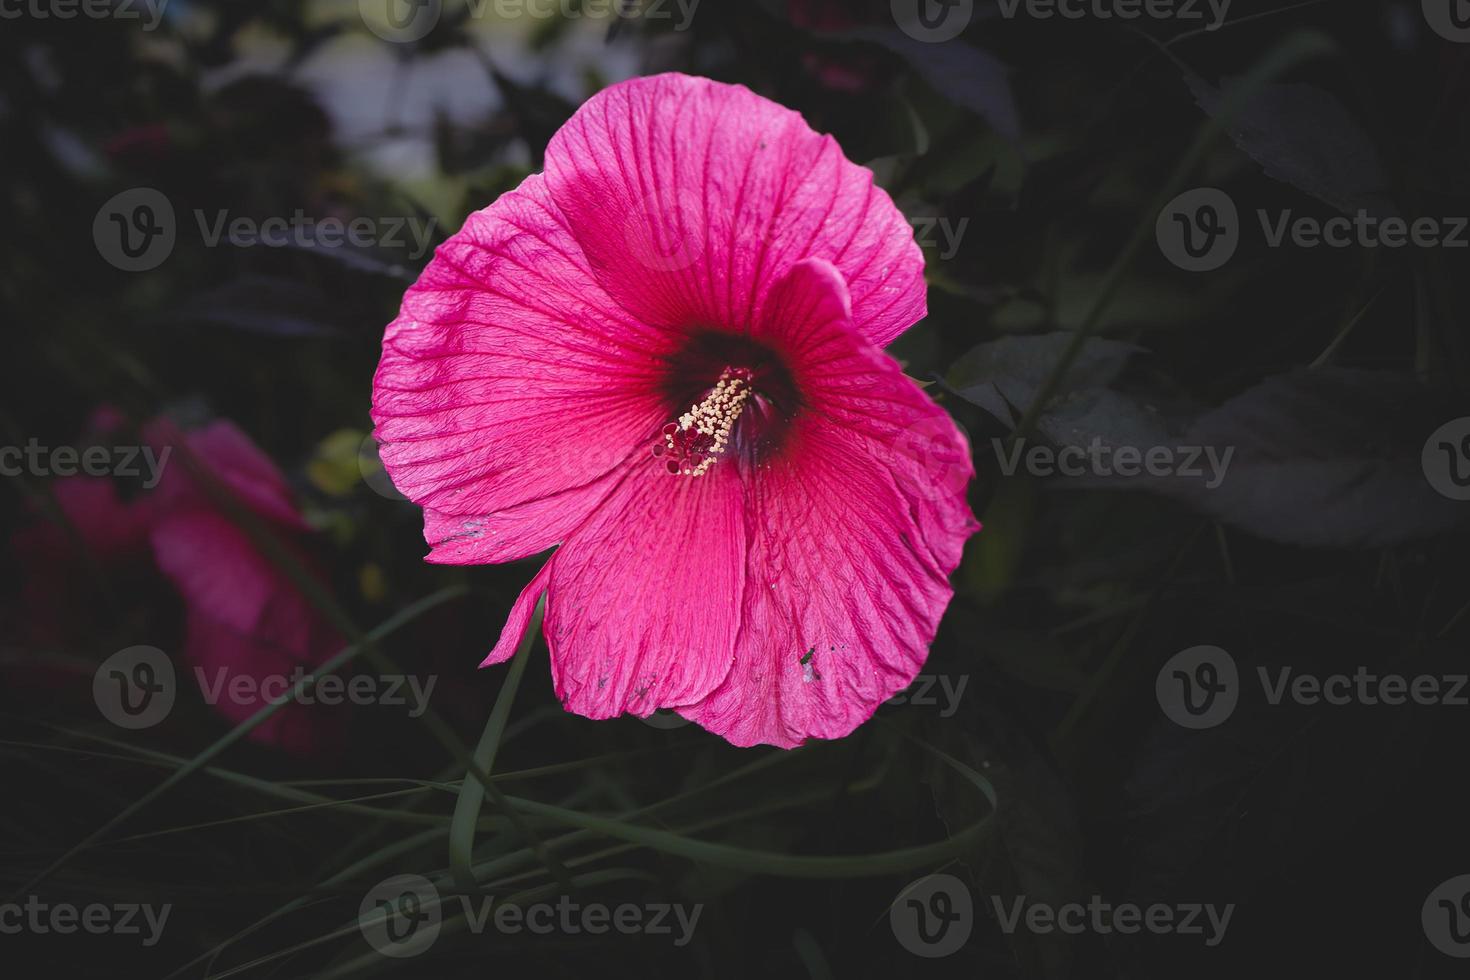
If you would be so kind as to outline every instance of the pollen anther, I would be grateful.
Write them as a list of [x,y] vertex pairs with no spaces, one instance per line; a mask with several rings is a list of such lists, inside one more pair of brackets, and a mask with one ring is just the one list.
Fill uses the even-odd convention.
[[666,468],[672,474],[700,476],[709,470],[729,446],[735,425],[752,392],[750,372],[739,369],[726,369],[708,394],[676,420],[663,426],[663,444],[654,446],[653,455],[658,456],[667,455]]

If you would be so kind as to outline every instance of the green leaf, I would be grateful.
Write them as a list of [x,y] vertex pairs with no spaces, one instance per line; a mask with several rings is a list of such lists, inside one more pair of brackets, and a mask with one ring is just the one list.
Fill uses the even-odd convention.
[[[473,756],[476,763],[485,774],[492,773],[495,759],[517,691],[545,613],[546,597],[544,593],[539,599],[522,638]],[[450,865],[455,883],[462,889],[469,890],[476,886],[476,880],[471,866],[476,825],[487,787],[480,780],[466,777],[462,783],[451,821],[449,840]]]

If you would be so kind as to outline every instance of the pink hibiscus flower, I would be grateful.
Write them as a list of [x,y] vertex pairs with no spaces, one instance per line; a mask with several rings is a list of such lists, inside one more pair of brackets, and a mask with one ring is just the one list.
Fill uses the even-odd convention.
[[[339,651],[346,643],[319,615],[296,586],[255,548],[249,537],[229,520],[177,457],[162,454],[181,445],[244,506],[282,534],[287,545],[308,568],[314,568],[300,543],[310,529],[301,517],[286,481],[275,465],[234,424],[221,420],[186,433],[161,418],[143,427],[145,440],[164,463],[158,484],[125,501],[111,478],[80,475],[55,479],[50,487],[59,509],[105,574],[119,579],[148,562],[148,554],[183,599],[185,615],[183,657],[205,689],[220,692],[213,708],[233,724],[245,720],[267,703],[261,696],[230,697],[228,684],[237,676],[248,677],[257,685],[267,677],[291,677],[298,664],[307,671]],[[26,597],[32,640],[60,644],[77,621],[74,607],[86,601],[72,537],[59,525],[39,522],[18,532],[11,548],[28,569]],[[250,734],[256,741],[304,754],[331,753],[341,745],[340,720],[318,706],[289,706]],[[112,437],[122,426],[120,415],[100,410],[89,428],[100,437]]]
[[[221,693],[213,707],[232,724],[244,721],[257,712],[289,682],[339,652],[346,644],[286,574],[276,567],[219,507],[180,461],[167,468],[153,495],[140,499],[151,513],[149,538],[156,563],[186,603],[184,655],[204,691]],[[319,578],[324,577],[301,545],[310,531],[279,468],[241,431],[226,420],[184,434],[165,421],[148,426],[148,441],[156,445],[183,444],[199,465],[280,537],[295,559]],[[289,705],[250,733],[255,740],[301,754],[330,755],[342,748],[342,718],[319,705]],[[252,681],[239,698],[228,693],[237,676]]]
[[963,496],[973,472],[966,442],[953,423],[880,349],[926,313],[922,255],[903,216],[866,170],[847,161],[832,138],[814,133],[797,114],[739,87],[671,73],[616,85],[591,98],[551,140],[544,170],[469,219],[437,252],[386,331],[372,407],[383,459],[398,489],[424,507],[429,561],[454,564],[505,562],[561,545],[519,597],[487,665],[510,656],[543,590],[555,689],[567,709],[594,719],[671,708],[736,744],[789,746],[848,733],[917,675],[952,592],[947,580],[976,524]]

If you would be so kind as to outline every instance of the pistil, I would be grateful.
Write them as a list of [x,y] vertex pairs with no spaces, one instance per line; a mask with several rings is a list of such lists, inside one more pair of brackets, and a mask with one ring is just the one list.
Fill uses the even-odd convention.
[[663,426],[663,441],[652,448],[655,456],[667,456],[665,467],[671,475],[700,476],[707,472],[729,447],[735,426],[747,402],[753,393],[751,372],[741,368],[726,368],[708,394],[676,420]]

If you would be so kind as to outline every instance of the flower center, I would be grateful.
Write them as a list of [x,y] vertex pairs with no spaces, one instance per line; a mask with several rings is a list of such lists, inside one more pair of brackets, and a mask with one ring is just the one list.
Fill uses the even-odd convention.
[[669,418],[651,449],[670,475],[703,476],[719,461],[737,456],[755,466],[779,451],[789,426],[803,408],[803,400],[781,352],[765,343],[737,333],[711,329],[692,330],[687,342],[669,356],[661,386]]
[[667,456],[665,467],[671,475],[702,476],[729,449],[736,423],[753,392],[751,371],[743,368],[726,368],[710,391],[675,421],[662,427],[663,441],[654,445],[652,451],[655,456]]

